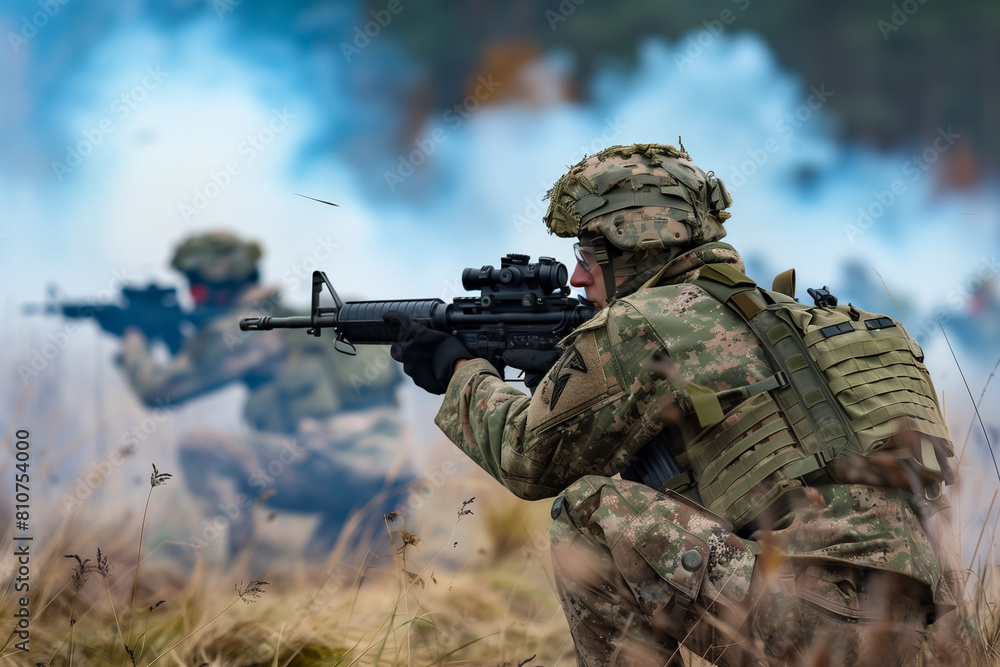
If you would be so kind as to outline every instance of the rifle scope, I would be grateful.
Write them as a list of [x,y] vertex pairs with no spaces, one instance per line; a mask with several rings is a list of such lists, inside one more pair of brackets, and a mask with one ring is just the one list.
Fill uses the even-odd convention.
[[520,254],[509,254],[501,260],[500,270],[488,264],[478,270],[471,268],[464,269],[462,276],[463,287],[467,290],[477,290],[497,292],[516,290],[521,294],[526,290],[532,291],[540,290],[544,295],[562,289],[566,284],[568,273],[566,267],[551,257],[540,257],[537,264],[529,264],[529,256]]

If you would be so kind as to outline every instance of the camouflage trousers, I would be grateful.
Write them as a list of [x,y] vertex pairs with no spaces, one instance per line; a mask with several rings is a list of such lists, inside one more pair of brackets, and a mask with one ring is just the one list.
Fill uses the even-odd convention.
[[766,547],[768,541],[746,540],[731,534],[726,521],[676,493],[662,493],[638,483],[593,476],[576,481],[554,504],[550,533],[557,590],[572,632],[580,665],[682,665],[680,646],[716,665],[822,664],[831,665],[912,665],[926,632],[929,607],[927,586],[903,574],[814,558],[799,559]]
[[208,519],[225,526],[230,559],[253,545],[255,526],[254,509],[319,516],[314,531],[305,546],[305,557],[322,557],[329,553],[348,527],[360,540],[362,531],[381,527],[383,514],[393,508],[405,491],[413,473],[400,468],[403,433],[396,410],[386,409],[341,414],[323,421],[304,421],[294,436],[251,431],[241,436],[207,430],[188,433],[179,445],[179,456],[184,483]]

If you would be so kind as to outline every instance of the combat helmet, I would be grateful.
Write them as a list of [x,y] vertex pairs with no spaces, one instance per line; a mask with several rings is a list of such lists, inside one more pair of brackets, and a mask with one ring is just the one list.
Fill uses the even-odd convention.
[[[608,296],[621,295],[634,290],[664,264],[686,250],[723,238],[727,234],[722,223],[731,216],[726,210],[733,201],[723,182],[712,172],[704,172],[692,162],[685,149],[663,144],[633,144],[612,146],[581,160],[557,181],[547,194],[550,204],[543,219],[550,232],[562,237],[578,237],[581,244],[594,246],[605,278]],[[657,255],[636,261],[636,250],[661,250]],[[618,288],[615,284],[615,275],[632,278]]]
[[262,254],[260,245],[255,242],[243,240],[228,232],[222,231],[214,231],[189,237],[178,246],[171,261],[171,266],[186,275],[192,283],[225,284],[234,284],[257,281],[259,276],[257,268],[257,264]]

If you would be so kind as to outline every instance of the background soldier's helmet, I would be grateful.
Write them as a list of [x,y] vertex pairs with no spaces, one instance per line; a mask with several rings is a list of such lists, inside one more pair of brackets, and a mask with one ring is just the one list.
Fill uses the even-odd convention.
[[578,237],[583,242],[602,236],[619,250],[689,248],[723,238],[726,233],[722,224],[730,215],[726,210],[732,202],[723,182],[711,172],[706,173],[692,163],[686,151],[669,145],[651,144],[634,144],[629,146],[612,146],[579,162],[556,182],[548,194],[550,204],[544,220],[550,232],[562,237]]
[[193,282],[222,283],[255,282],[258,278],[257,264],[262,252],[259,243],[244,241],[229,232],[216,231],[190,237],[179,245],[171,262],[171,266],[188,276]]

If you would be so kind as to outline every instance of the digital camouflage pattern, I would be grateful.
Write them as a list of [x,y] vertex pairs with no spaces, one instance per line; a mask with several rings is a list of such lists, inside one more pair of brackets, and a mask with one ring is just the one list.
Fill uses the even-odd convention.
[[[698,267],[707,262],[729,262],[742,269],[742,261],[731,246],[715,242],[683,255],[673,262],[667,274],[677,271],[677,299],[661,302],[666,314],[685,324],[673,332],[654,331],[626,298],[599,312],[563,342],[568,348],[530,398],[505,383],[486,361],[472,360],[458,371],[452,381],[436,423],[480,465],[520,497],[530,499],[552,497],[585,474],[610,476],[622,470],[639,449],[664,428],[701,430],[683,417],[693,411],[684,387],[687,380],[719,390],[743,386],[772,374],[754,336],[734,313],[688,281],[696,278]],[[655,357],[673,349],[684,352],[671,354],[674,365],[688,374],[659,379],[654,371]],[[662,414],[666,411],[680,410],[672,419]]]
[[[558,180],[547,194],[551,202],[543,219],[550,232],[562,237],[578,237],[582,245],[591,246],[604,275],[605,293],[609,296],[631,293],[678,254],[692,247],[719,240],[727,235],[722,223],[731,215],[724,210],[733,202],[722,181],[712,172],[705,173],[692,162],[684,149],[662,144],[635,144],[627,146],[612,146],[580,161]],[[615,283],[617,277],[627,278],[623,285]]]
[[[722,225],[731,215],[725,211],[732,201],[722,181],[711,172],[707,174],[693,163],[686,151],[669,145],[651,144],[635,144],[628,146],[612,146],[582,160],[557,181],[547,195],[551,203],[543,220],[551,232],[562,237],[603,237],[619,248],[625,250],[688,247],[722,239],[726,233]],[[634,209],[643,206],[658,208],[660,223],[651,223],[633,215]],[[621,215],[608,215],[621,211]]]
[[[744,271],[737,251],[724,243],[710,243],[684,253],[666,265],[656,284],[614,301],[565,340],[566,350],[530,398],[504,383],[493,368],[483,360],[471,360],[455,373],[436,421],[445,434],[494,477],[522,498],[539,499],[565,493],[554,507],[553,542],[559,588],[582,664],[664,664],[680,642],[727,664],[752,656],[762,661],[783,659],[804,647],[825,645],[839,657],[878,654],[880,636],[916,645],[935,602],[948,608],[939,566],[908,491],[851,484],[827,484],[813,488],[813,501],[800,500],[770,517],[746,540],[733,536],[729,523],[679,495],[612,478],[655,435],[665,429],[675,458],[684,465],[687,444],[701,431],[687,388],[690,383],[718,392],[755,383],[773,374],[758,341],[740,317],[692,282],[705,264],[725,263]],[[650,652],[661,663],[623,660],[632,649]],[[891,586],[893,606],[886,610],[876,592],[877,586]],[[694,550],[701,559],[693,571],[684,567],[684,555]],[[688,604],[695,610],[689,617],[673,611]],[[740,650],[715,648],[736,643]]]
[[[408,470],[387,481],[392,462],[400,459],[402,426],[396,407],[395,391],[403,376],[385,348],[361,345],[355,358],[335,352],[330,339],[319,339],[298,331],[241,332],[237,323],[243,317],[292,314],[280,305],[277,291],[249,284],[238,293],[232,307],[197,330],[166,366],[153,357],[145,338],[137,331],[124,336],[121,365],[132,388],[148,406],[177,405],[236,382],[245,385],[249,393],[243,411],[248,430],[238,438],[227,434],[198,432],[184,437],[179,451],[186,482],[207,515],[219,515],[221,507],[233,507],[241,492],[268,508],[320,515],[320,521],[307,547],[308,555],[321,555],[332,545],[351,512],[373,498],[383,498],[370,511],[376,516],[389,507],[384,491],[398,490],[412,475]],[[229,552],[233,557],[248,544],[252,533],[251,510],[245,509],[230,523]],[[281,468],[281,472],[268,484],[255,484],[253,472]],[[285,447],[290,441],[298,454],[290,461]]]
[[[572,484],[556,504],[558,511],[550,530],[556,584],[572,631],[581,665],[682,665],[679,644],[712,663],[722,665],[772,664],[895,665],[911,664],[926,631],[928,608],[922,585],[893,571],[877,570],[863,575],[860,568],[781,549],[795,541],[807,550],[828,540],[822,529],[836,524],[812,506],[792,511],[786,530],[760,531],[745,541],[733,535],[725,521],[673,492],[662,493],[638,483],[591,476]],[[827,489],[828,496],[867,493],[860,487]],[[690,613],[683,613],[691,597]]]

